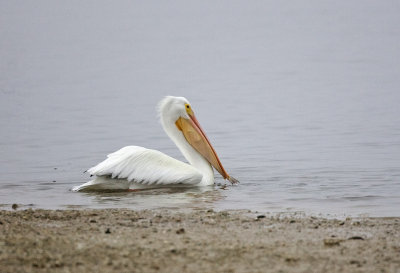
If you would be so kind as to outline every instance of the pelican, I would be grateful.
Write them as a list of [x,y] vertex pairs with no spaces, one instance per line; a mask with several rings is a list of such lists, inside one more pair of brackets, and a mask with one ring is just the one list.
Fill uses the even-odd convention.
[[171,157],[159,151],[137,146],[126,146],[115,152],[108,155],[105,160],[86,171],[92,176],[96,176],[93,180],[73,188],[72,191],[109,190],[136,190],[161,187],[178,186],[205,186],[214,184],[214,176],[213,167],[227,180],[234,184],[239,182],[225,171],[215,151],[200,125],[188,100],[183,97],[167,96],[159,102],[158,108],[161,124],[166,133],[179,149],[189,163],[185,163]]

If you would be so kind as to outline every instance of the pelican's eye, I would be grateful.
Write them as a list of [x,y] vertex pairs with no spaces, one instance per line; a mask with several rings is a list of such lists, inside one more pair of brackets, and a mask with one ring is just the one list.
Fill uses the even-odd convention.
[[185,104],[186,111],[189,115],[193,115],[193,112],[189,104]]

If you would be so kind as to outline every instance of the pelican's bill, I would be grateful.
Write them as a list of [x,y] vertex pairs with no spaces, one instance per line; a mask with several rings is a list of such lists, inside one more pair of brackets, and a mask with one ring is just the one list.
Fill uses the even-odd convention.
[[189,115],[190,119],[188,119],[181,117],[176,121],[176,125],[182,132],[185,138],[191,146],[205,158],[223,177],[223,178],[231,181],[230,177],[223,167],[215,151],[194,115]]

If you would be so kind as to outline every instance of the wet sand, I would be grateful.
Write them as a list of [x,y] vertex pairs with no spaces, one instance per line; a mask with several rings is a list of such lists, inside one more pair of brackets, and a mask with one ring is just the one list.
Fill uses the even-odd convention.
[[268,216],[242,211],[232,211],[216,212],[208,210],[181,212],[183,211],[153,210],[136,211],[119,209],[97,210],[30,210],[0,211],[0,272],[7,272],[400,272],[400,218],[369,218],[340,220],[309,217],[299,217],[295,215]]

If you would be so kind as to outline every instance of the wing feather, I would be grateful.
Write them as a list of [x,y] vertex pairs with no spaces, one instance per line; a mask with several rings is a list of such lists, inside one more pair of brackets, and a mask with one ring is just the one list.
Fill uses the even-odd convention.
[[130,182],[133,182],[148,185],[185,184],[198,184],[202,179],[202,175],[197,169],[190,165],[177,160],[158,151],[136,146],[128,146],[108,155],[106,160],[91,168],[87,171],[92,175],[101,176],[110,176],[111,178],[122,179],[126,179]]

